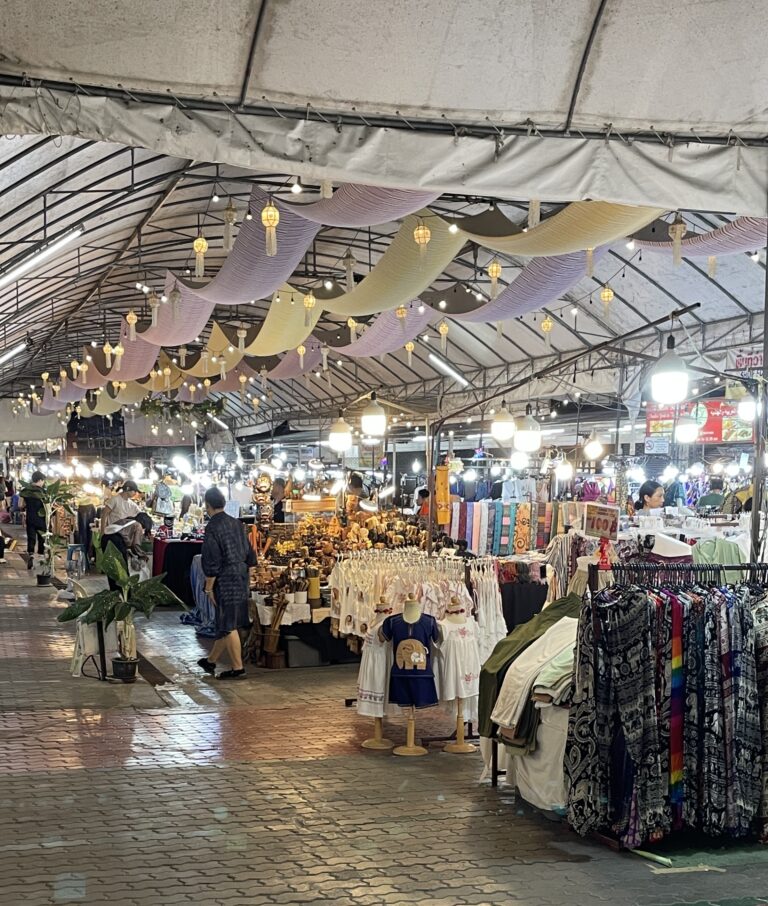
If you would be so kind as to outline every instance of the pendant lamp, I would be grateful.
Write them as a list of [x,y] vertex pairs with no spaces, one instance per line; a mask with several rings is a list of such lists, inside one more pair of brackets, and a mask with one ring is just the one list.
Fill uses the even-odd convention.
[[371,395],[370,402],[363,411],[361,421],[361,427],[364,434],[379,437],[385,435],[387,424],[386,413],[382,406],[378,403],[375,390]]
[[598,460],[604,450],[603,444],[600,441],[595,431],[593,431],[585,441],[583,447],[584,454],[587,460],[592,461]]
[[674,429],[675,442],[683,444],[692,443],[697,439],[699,432],[699,425],[694,419],[687,416],[679,417]]
[[688,395],[689,374],[685,363],[675,351],[675,338],[671,334],[667,340],[667,350],[661,357],[651,370],[651,394],[654,401],[661,404],[670,405],[682,402]]
[[538,451],[541,446],[541,429],[539,424],[533,416],[531,404],[527,404],[526,409],[526,414],[514,434],[513,443],[515,450],[522,452],[529,453]]
[[343,417],[342,412],[340,409],[338,419],[331,427],[329,434],[329,446],[334,452],[341,453],[349,449],[352,445],[352,430]]
[[494,417],[490,427],[491,434],[495,440],[502,444],[512,439],[517,427],[515,420],[507,407],[506,401],[502,401],[501,407]]

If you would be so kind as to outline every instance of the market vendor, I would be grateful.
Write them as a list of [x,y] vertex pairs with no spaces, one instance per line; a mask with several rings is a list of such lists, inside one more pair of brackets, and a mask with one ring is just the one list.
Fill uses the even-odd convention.
[[349,515],[353,515],[358,512],[360,501],[367,500],[369,496],[365,488],[362,476],[358,473],[354,472],[350,475],[345,492],[345,512]]

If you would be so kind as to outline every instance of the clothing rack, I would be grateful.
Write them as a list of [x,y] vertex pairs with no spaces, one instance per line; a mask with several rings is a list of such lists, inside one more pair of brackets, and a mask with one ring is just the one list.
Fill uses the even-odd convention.
[[[747,581],[768,585],[768,563],[762,562],[743,563],[730,565],[726,564],[705,564],[671,563],[640,561],[629,561],[610,565],[610,569],[614,577],[614,585],[625,584],[635,581],[639,582],[652,577],[663,582],[683,584],[693,579],[703,582],[725,582],[725,573],[731,571],[739,571],[747,573]],[[600,564],[589,564],[588,569],[588,583],[590,591],[594,594],[598,589],[598,574],[601,570]]]

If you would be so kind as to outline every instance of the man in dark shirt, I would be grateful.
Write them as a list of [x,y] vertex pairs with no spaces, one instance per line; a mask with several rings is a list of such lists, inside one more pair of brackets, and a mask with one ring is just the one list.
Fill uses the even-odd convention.
[[31,477],[31,486],[22,490],[20,495],[26,514],[26,530],[28,559],[27,568],[31,569],[33,565],[33,557],[37,543],[38,554],[44,554],[44,541],[43,534],[47,529],[42,501],[34,488],[42,488],[45,483],[45,475],[40,471],[35,471]]

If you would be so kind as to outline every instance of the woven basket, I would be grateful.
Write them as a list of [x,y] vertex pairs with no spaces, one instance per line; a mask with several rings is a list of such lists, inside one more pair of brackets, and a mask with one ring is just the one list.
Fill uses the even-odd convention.
[[263,644],[263,650],[267,653],[273,654],[277,652],[279,646],[280,636],[280,632],[279,628],[274,628],[270,626],[264,629]]

